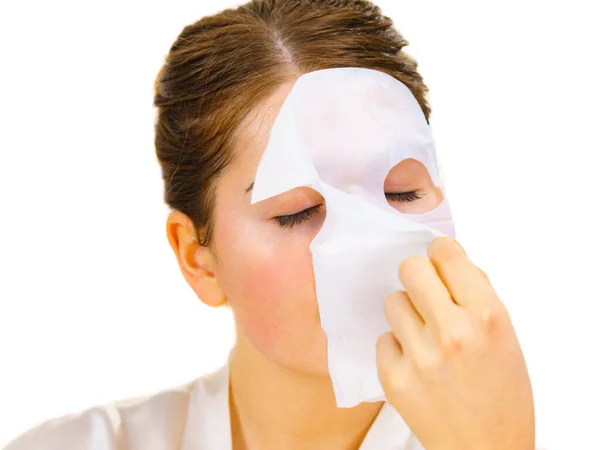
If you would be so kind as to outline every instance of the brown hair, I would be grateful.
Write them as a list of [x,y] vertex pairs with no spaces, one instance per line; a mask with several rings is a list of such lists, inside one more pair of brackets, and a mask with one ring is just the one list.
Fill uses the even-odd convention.
[[194,223],[198,240],[202,245],[210,245],[213,223],[212,217],[217,178],[232,160],[236,132],[245,116],[270,95],[280,84],[315,70],[338,67],[360,67],[381,70],[408,86],[429,120],[430,109],[426,97],[427,89],[413,59],[401,50],[409,44],[394,27],[391,19],[383,15],[378,7],[368,1],[358,0],[253,0],[235,9],[228,9],[185,27],[172,46],[156,81],[154,104],[158,110],[155,132],[156,153],[161,166],[165,189],[163,198],[169,206],[186,214]]

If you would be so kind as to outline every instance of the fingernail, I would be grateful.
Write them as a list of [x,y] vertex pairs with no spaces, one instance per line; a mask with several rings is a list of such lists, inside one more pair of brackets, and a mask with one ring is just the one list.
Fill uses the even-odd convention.
[[462,253],[466,255],[466,252],[461,244],[456,240],[454,240],[454,241],[457,246],[462,252]]

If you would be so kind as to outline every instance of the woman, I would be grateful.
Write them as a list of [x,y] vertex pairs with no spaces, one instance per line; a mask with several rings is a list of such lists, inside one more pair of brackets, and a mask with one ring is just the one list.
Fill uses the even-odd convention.
[[[123,402],[43,424],[10,444],[6,450],[43,449],[133,449],[156,450],[227,449],[533,449],[534,423],[532,393],[525,362],[507,313],[482,271],[475,267],[458,244],[450,238],[435,238],[428,247],[428,257],[408,257],[397,271],[405,288],[386,297],[384,310],[392,330],[377,341],[377,370],[387,401],[364,402],[349,408],[338,408],[328,371],[326,335],[320,325],[309,245],[325,219],[323,200],[315,191],[273,200],[268,214],[247,196],[278,113],[300,76],[324,69],[347,67],[371,69],[389,74],[408,88],[427,119],[431,111],[425,97],[427,90],[413,60],[401,50],[408,44],[376,6],[361,0],[257,0],[203,19],[183,30],[171,49],[156,84],[156,152],[163,171],[166,201],[173,210],[167,220],[167,234],[185,280],[204,303],[216,307],[228,304],[234,312],[238,339],[225,368],[180,388],[135,401]],[[389,200],[401,212],[435,209],[443,195],[418,163],[408,162],[398,169],[419,188],[394,194]]]

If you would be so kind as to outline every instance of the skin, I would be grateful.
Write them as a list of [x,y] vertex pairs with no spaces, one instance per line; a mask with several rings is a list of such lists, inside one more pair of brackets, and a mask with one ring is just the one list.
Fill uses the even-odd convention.
[[[181,212],[173,211],[167,219],[167,236],[185,280],[204,303],[216,307],[228,304],[234,313],[237,331],[237,342],[231,358],[230,376],[232,433],[234,449],[284,448],[289,449],[358,449],[383,403],[364,403],[353,408],[337,409],[327,369],[326,338],[320,326],[309,245],[323,223],[326,211],[322,196],[309,188],[299,188],[253,205],[248,191],[267,143],[272,124],[293,84],[294,80],[282,85],[248,117],[241,127],[235,150],[236,158],[217,182],[213,239],[209,247],[201,247],[195,239],[193,222]],[[397,333],[383,336],[378,345],[378,365],[388,399],[403,415],[419,439],[437,449],[472,448],[522,448],[475,446],[486,438],[478,435],[472,447],[462,446],[469,433],[452,433],[455,425],[474,429],[471,409],[478,399],[488,407],[507,380],[507,373],[522,375],[516,384],[522,387],[528,379],[514,332],[499,319],[494,321],[493,330],[513,345],[504,350],[499,343],[492,350],[511,364],[511,370],[502,369],[503,379],[491,372],[499,370],[492,355],[475,362],[468,369],[489,378],[475,388],[460,384],[463,371],[450,369],[439,362],[435,369],[442,375],[428,379],[434,387],[430,392],[416,375],[408,378],[407,359],[416,358],[403,347],[423,339],[424,333],[416,325],[406,329],[419,330],[409,335]],[[442,199],[442,192],[433,185],[425,168],[415,160],[406,160],[392,169],[385,181],[385,191],[391,193],[417,191],[420,199],[410,202],[390,201],[391,205],[405,213],[418,213],[433,209]],[[441,280],[434,282],[432,291],[427,287],[437,275],[429,271],[430,279],[419,275],[423,261],[402,266],[401,276],[416,281],[409,284],[423,304],[437,306]],[[408,297],[398,293],[386,298],[386,314],[394,329],[400,329]],[[280,227],[275,218],[299,212],[322,204],[310,219],[289,229]],[[463,401],[455,404],[444,396],[445,389],[464,389]],[[430,319],[439,327],[457,314],[446,316],[441,312]],[[488,428],[495,418],[505,419],[503,409],[497,417],[492,413],[484,423]],[[521,395],[519,405],[528,410],[527,395]],[[436,441],[442,422],[447,423],[447,431]],[[460,367],[447,358],[442,360],[452,368]],[[407,392],[417,388],[420,396],[407,396]],[[473,355],[451,353],[471,361]],[[465,332],[463,336],[475,339],[482,336]],[[439,405],[435,420],[428,417]],[[470,263],[460,260],[462,269]],[[511,398],[504,398],[504,404],[510,404]],[[465,283],[471,282],[468,270]],[[495,391],[488,396],[487,388]]]
[[414,256],[406,259],[400,266],[399,276],[406,290],[393,293],[385,300],[384,311],[393,329],[378,340],[377,359],[379,376],[389,401],[403,417],[425,448],[433,450],[508,449],[535,449],[535,431],[532,389],[524,358],[508,313],[485,274],[472,263],[460,245],[448,238],[438,238],[428,247],[428,257]]

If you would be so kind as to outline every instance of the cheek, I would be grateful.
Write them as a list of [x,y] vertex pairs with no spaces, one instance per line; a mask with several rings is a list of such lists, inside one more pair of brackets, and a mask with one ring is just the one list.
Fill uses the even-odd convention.
[[219,281],[229,300],[235,315],[237,324],[247,337],[259,351],[277,358],[279,353],[307,350],[315,338],[315,333],[321,332],[314,287],[314,279],[308,239],[299,232],[278,230],[272,224],[260,224],[249,224],[247,229],[240,227],[236,230],[231,229],[222,235],[227,244],[219,253],[222,261]]

